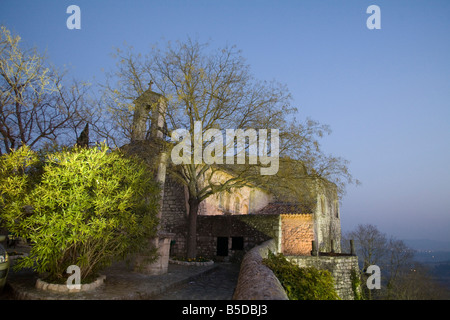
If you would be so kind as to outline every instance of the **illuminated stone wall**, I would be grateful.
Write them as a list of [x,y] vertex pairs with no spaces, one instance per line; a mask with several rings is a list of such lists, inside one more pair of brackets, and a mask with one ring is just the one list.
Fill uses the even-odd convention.
[[262,263],[263,259],[267,257],[269,251],[277,252],[277,245],[275,240],[269,240],[254,248],[246,254],[242,262],[239,276],[236,288],[233,296],[233,300],[288,300],[287,294],[272,270]]
[[312,242],[314,239],[314,223],[312,214],[293,214],[291,215],[281,215],[281,229],[282,233],[281,248],[281,252],[286,255],[310,255],[312,248]]
[[334,280],[334,286],[339,297],[343,300],[354,300],[355,294],[352,285],[352,273],[359,274],[358,257],[347,254],[336,254],[327,256],[323,255],[317,257],[313,256],[286,256],[287,259],[301,267],[314,267],[323,270],[328,270],[331,274]]

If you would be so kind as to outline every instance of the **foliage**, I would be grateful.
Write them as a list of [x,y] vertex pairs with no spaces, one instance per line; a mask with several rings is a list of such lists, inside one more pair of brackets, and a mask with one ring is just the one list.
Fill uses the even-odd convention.
[[33,177],[35,178],[34,172],[39,161],[36,153],[32,151],[27,147],[23,147],[18,150],[9,154],[0,157],[0,209],[2,214],[0,217],[2,222],[3,220],[10,218],[13,223],[15,218],[23,214],[23,206],[27,203],[28,193],[32,191],[33,185]]
[[159,194],[158,187],[139,160],[125,157],[121,152],[110,150],[105,144],[95,148],[85,149],[77,147],[47,154],[43,163],[39,162],[37,154],[25,146],[1,157],[0,178],[0,210],[3,222],[7,229],[30,242],[31,250],[29,256],[20,260],[18,268],[31,268],[41,273],[48,273],[49,279],[55,280],[61,279],[70,265],[79,265],[82,279],[96,273],[115,259],[126,257],[127,253],[134,252],[144,247],[150,237],[155,234],[157,222],[156,214]]
[[362,285],[360,273],[352,269],[351,274],[351,281],[352,289],[354,296],[354,300],[364,300],[363,293],[361,289],[361,283]]
[[325,270],[319,270],[313,267],[302,268],[290,262],[281,254],[276,254],[269,252],[268,257],[262,262],[271,269],[277,277],[284,288],[290,300],[338,300],[340,299],[335,290],[334,285],[334,281],[329,271]]

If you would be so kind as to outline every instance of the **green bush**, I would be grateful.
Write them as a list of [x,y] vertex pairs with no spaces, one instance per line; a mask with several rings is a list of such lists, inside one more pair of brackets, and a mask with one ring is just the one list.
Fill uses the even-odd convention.
[[302,268],[290,262],[281,254],[276,255],[270,251],[268,257],[262,262],[271,269],[277,277],[284,288],[290,300],[338,300],[340,299],[335,290],[334,285],[334,281],[329,271],[325,270],[319,270],[313,267]]
[[159,194],[159,188],[144,164],[137,159],[127,157],[120,152],[102,145],[95,148],[74,148],[47,154],[41,162],[37,154],[25,146],[0,158],[0,210],[2,222],[9,231],[29,241],[31,248],[29,256],[18,261],[17,268],[31,268],[40,273],[46,273],[50,281],[65,281],[67,267],[74,264],[80,267],[82,281],[97,273],[101,269],[115,260],[125,258],[128,253],[136,252],[146,247],[149,238],[155,235],[158,221],[156,217]]

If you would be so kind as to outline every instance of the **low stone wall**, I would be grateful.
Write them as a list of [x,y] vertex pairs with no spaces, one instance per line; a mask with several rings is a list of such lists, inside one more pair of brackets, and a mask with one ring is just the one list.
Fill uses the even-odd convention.
[[233,300],[289,300],[281,284],[273,272],[266,266],[262,264],[262,260],[267,257],[268,251],[277,252],[277,243],[273,240],[269,240],[250,250],[243,258],[237,285],[233,296]]
[[169,263],[181,265],[190,266],[209,266],[214,264],[214,261],[210,260],[210,261],[199,262],[189,261],[184,261],[172,259],[169,259]]
[[331,256],[326,256],[322,255],[318,256],[286,256],[287,259],[301,267],[316,267],[316,268],[330,271],[335,281],[335,288],[340,298],[344,300],[354,300],[354,294],[352,286],[352,271],[359,272],[357,256],[347,255],[337,255]]
[[73,293],[80,292],[91,291],[103,285],[106,278],[106,276],[105,275],[101,275],[97,280],[91,283],[87,284],[81,284],[79,288],[73,288],[69,289],[69,287],[65,284],[58,284],[48,283],[40,279],[37,279],[35,286],[37,290],[52,291],[62,293]]

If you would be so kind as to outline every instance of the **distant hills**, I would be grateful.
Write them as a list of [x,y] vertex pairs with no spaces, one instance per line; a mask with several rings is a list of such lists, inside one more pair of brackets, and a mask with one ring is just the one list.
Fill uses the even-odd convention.
[[430,250],[435,251],[446,251],[450,252],[450,241],[441,241],[426,239],[406,239],[408,240],[403,240],[406,245],[412,249],[414,249],[418,251],[426,251]]

